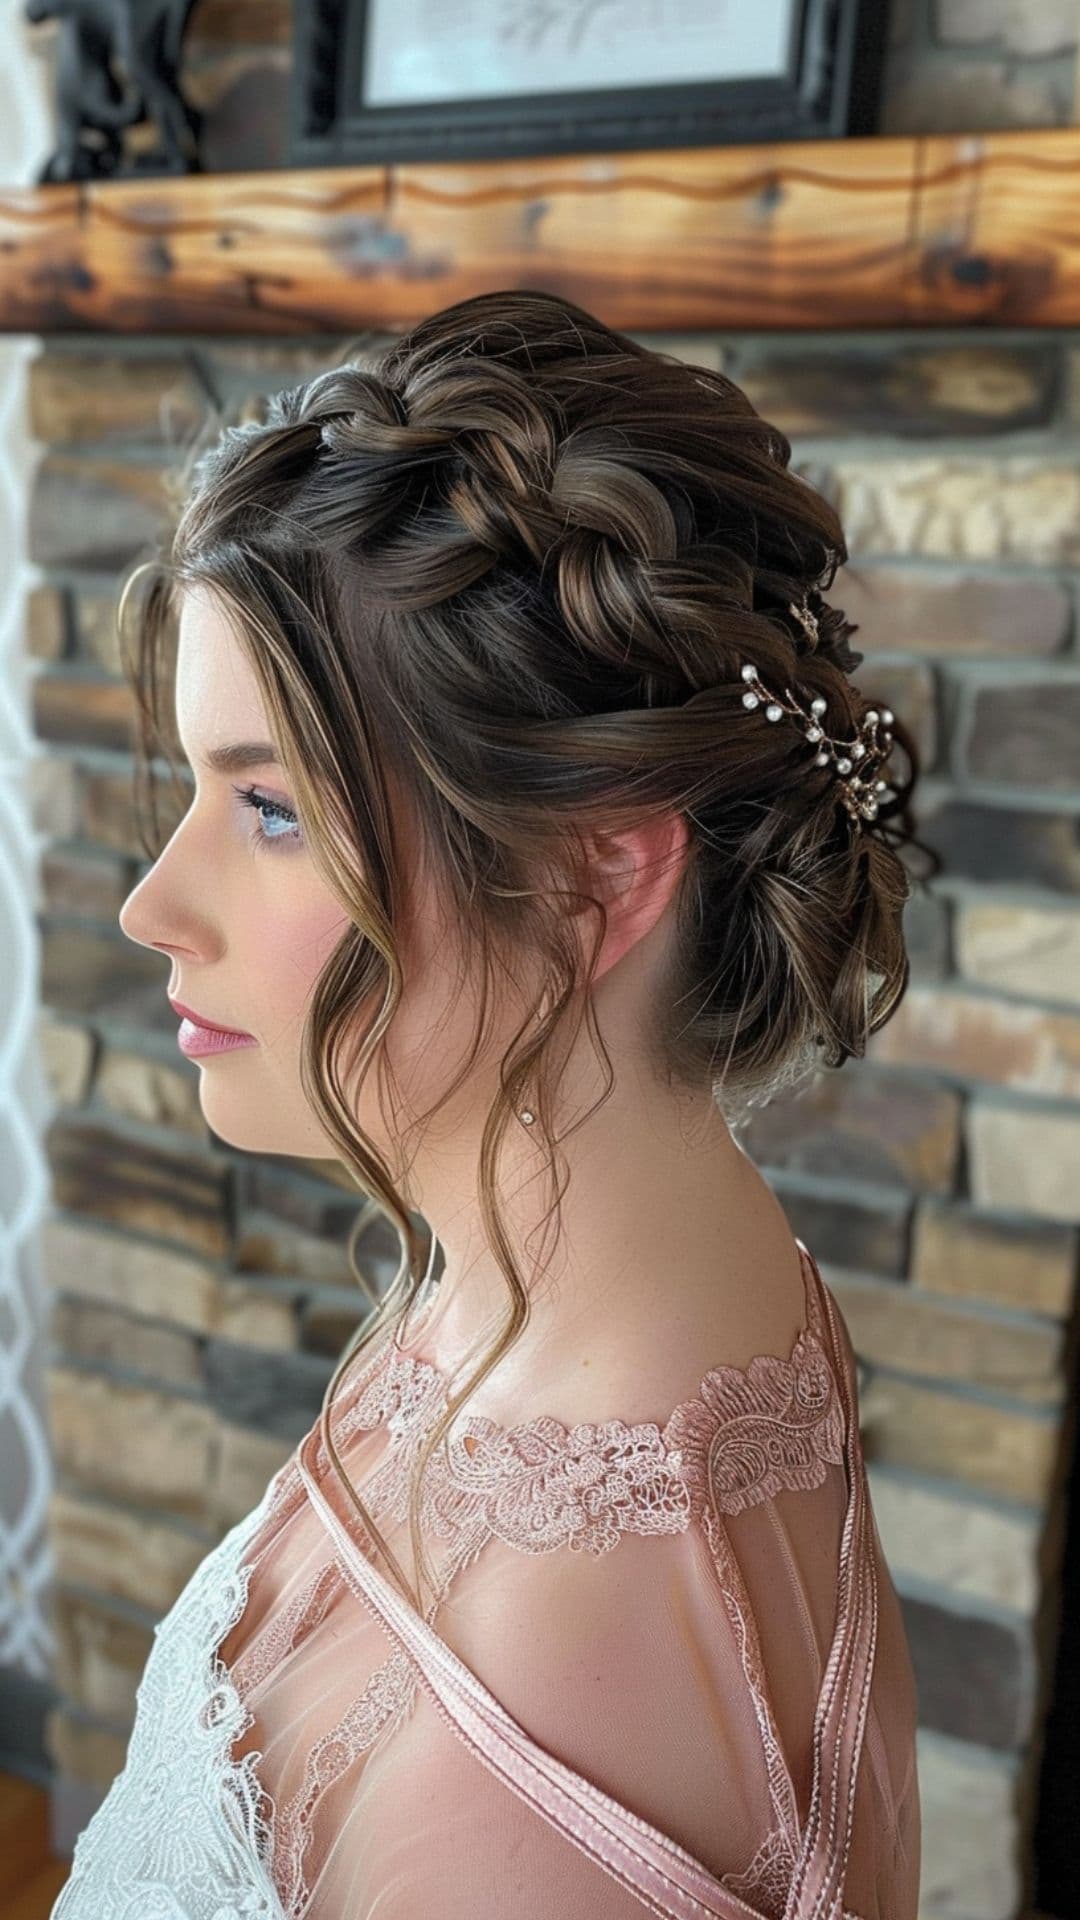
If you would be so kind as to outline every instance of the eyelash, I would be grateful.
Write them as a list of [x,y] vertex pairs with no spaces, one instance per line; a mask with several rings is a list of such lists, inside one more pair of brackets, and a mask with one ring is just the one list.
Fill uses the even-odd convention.
[[[298,827],[299,823],[296,813],[282,804],[260,793],[255,786],[244,788],[234,787],[234,791],[242,803],[256,811],[260,819],[265,822],[266,815],[289,822]],[[295,844],[300,838],[299,833],[267,834],[262,826],[254,830],[253,839],[256,846],[275,844]]]

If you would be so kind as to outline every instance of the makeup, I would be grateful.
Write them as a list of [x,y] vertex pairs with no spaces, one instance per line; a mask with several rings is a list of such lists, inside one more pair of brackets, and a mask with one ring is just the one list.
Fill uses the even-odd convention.
[[187,1056],[193,1057],[220,1053],[257,1044],[253,1036],[245,1032],[218,1027],[204,1022],[202,1018],[170,997],[170,1006],[182,1017],[177,1037],[179,1049]]
[[258,1044],[251,1036],[227,1033],[216,1029],[208,1029],[197,1025],[185,1018],[181,1023],[177,1037],[179,1049],[187,1056],[198,1056],[221,1053]]

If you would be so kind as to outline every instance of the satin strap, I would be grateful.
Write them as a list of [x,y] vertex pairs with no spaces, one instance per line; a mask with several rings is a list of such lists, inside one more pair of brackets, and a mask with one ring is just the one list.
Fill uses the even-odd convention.
[[[756,1909],[722,1886],[690,1853],[541,1747],[356,1545],[314,1478],[308,1463],[320,1428],[318,1422],[300,1445],[297,1465],[308,1495],[353,1586],[381,1624],[412,1658],[419,1678],[446,1724],[490,1771],[663,1920],[763,1920]],[[877,1587],[859,1433],[843,1364],[832,1302],[802,1242],[824,1305],[836,1372],[846,1408],[845,1458],[850,1490],[840,1552],[837,1620],[815,1715],[813,1793],[783,1920],[843,1920],[842,1894],[854,1809],[854,1794],[872,1674],[877,1622]]]

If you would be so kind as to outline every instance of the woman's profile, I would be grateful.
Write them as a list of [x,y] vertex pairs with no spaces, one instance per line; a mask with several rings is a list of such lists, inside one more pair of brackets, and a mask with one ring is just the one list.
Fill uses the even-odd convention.
[[902,997],[916,749],[904,722],[855,686],[850,624],[827,596],[847,552],[833,507],[790,469],[790,445],[726,376],[646,348],[556,294],[507,289],[436,312],[369,361],[349,360],[277,395],[194,450],[167,545],[122,595],[145,789],[161,746],[179,747],[195,778],[189,805],[122,908],[123,932],[168,957],[180,1049],[198,1062],[202,1113],[220,1141],[254,1153],[339,1161],[403,1240],[400,1270],[342,1354],[317,1420],[254,1510],[209,1553],[154,1634],[125,1767],[81,1837],[53,1920],[543,1920],[718,1915],[727,1920],[915,1920],[920,1856],[914,1669],[866,1487],[852,1341],[820,1269],[737,1136],[757,1109],[858,1057]]

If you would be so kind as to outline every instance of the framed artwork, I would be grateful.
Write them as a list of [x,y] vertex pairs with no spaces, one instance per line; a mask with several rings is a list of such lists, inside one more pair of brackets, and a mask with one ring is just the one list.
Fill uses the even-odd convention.
[[408,160],[445,160],[835,137],[874,132],[887,14],[884,0],[295,0],[291,166]]

